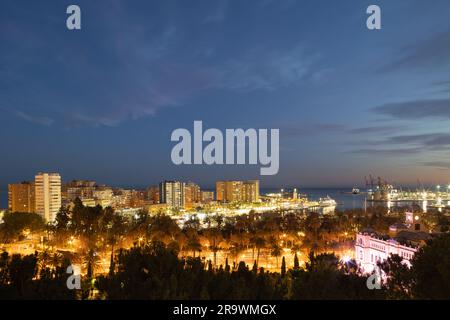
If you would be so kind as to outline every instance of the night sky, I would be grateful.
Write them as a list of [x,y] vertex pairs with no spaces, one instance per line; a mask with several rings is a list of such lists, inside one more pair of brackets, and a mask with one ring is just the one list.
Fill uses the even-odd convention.
[[[359,0],[323,1],[227,0],[133,1],[103,0],[40,1],[0,0],[0,188],[4,195],[7,183],[33,179],[37,171],[55,171],[61,173],[63,180],[92,179],[101,183],[125,186],[142,186],[154,184],[163,179],[191,180],[210,188],[217,179],[261,178],[264,187],[295,186],[306,187],[363,185],[364,177],[370,173],[404,185],[416,185],[417,179],[430,184],[450,182],[450,0],[369,1]],[[174,166],[170,159],[171,147],[170,134],[176,127],[192,130],[193,120],[202,120],[205,128],[280,128],[280,170],[277,176],[259,177],[259,166]],[[366,27],[366,8],[371,4],[379,4],[382,10],[382,31],[369,31]],[[66,7],[78,3],[82,12],[82,31],[69,31],[66,27]]]

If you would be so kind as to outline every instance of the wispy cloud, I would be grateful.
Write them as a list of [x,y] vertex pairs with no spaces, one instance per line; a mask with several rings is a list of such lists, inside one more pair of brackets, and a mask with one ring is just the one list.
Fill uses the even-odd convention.
[[348,151],[345,153],[356,154],[378,155],[387,156],[407,156],[412,154],[416,154],[422,152],[423,150],[419,148],[367,148],[363,148],[361,149],[357,149]]
[[390,137],[377,141],[369,141],[368,138],[375,136],[380,139],[395,133],[399,133],[406,129],[406,126],[394,125],[373,126],[352,128],[351,126],[345,124],[335,123],[302,123],[304,124],[286,125],[282,125],[278,126],[285,137],[294,137],[316,135],[320,134],[329,135],[341,135],[343,141],[347,141],[350,136],[352,140],[352,144],[358,145],[363,144],[382,144],[388,142],[393,143],[389,140],[395,138]]
[[421,165],[435,168],[443,170],[450,170],[450,162],[442,161],[428,161],[426,162],[422,162]]
[[441,157],[446,157],[450,149],[450,133],[424,133],[426,134],[402,135],[398,135],[372,141],[365,141],[364,144],[372,147],[365,148],[359,148],[348,151],[346,153],[360,154],[375,155],[398,156],[416,154],[426,154],[431,157],[430,152],[440,154]]
[[[68,127],[89,126],[117,126],[127,121],[155,115],[162,109],[186,105],[193,98],[207,91],[226,91],[230,94],[257,91],[271,91],[301,84],[305,81],[317,82],[327,78],[329,70],[321,70],[319,55],[305,43],[297,44],[291,42],[278,45],[251,38],[245,33],[235,41],[228,39],[224,43],[217,41],[217,30],[209,30],[226,26],[208,26],[201,23],[228,22],[227,16],[231,14],[231,5],[241,7],[226,0],[221,0],[212,4],[208,1],[198,4],[199,10],[193,9],[188,5],[164,5],[142,2],[142,8],[152,9],[152,19],[134,6],[128,6],[122,1],[113,1],[109,9],[105,11],[93,4],[91,8],[98,19],[97,24],[87,32],[81,32],[71,38],[49,24],[46,29],[34,28],[34,23],[26,23],[22,20],[12,20],[11,25],[2,34],[6,50],[0,50],[0,57],[8,68],[0,71],[5,76],[0,79],[0,85],[10,86],[13,90],[4,90],[1,95],[2,101],[13,101],[19,109],[28,110],[24,97],[35,102],[42,113],[51,115],[56,119],[39,118],[35,119],[26,113],[17,116],[25,120],[48,124],[54,121]],[[37,79],[34,86],[25,86],[23,79]],[[241,5],[245,10],[254,9],[255,5]],[[13,93],[21,92],[22,97],[12,97]],[[14,34],[14,26],[23,31]],[[179,13],[185,14],[187,19],[180,19]],[[229,35],[227,30],[219,29],[225,35]],[[41,67],[47,69],[52,72],[42,72]]]
[[443,147],[450,147],[450,133],[429,133],[427,134],[405,135],[395,136],[391,137],[381,143],[392,144],[413,144],[418,145],[425,149],[432,149],[436,147],[442,148]]
[[147,83],[130,79],[130,84],[134,82],[134,86],[128,86],[120,92],[118,99],[114,99],[114,93],[110,95],[112,99],[105,109],[98,106],[91,111],[84,108],[73,108],[72,112],[66,112],[66,122],[68,126],[79,126],[83,125],[96,126],[116,126],[127,120],[136,120],[144,117],[153,116],[159,111],[164,108],[175,107],[185,104],[189,98],[208,88],[213,81],[209,73],[193,65],[172,64],[168,64],[158,69],[156,77],[146,76]]
[[447,80],[443,81],[438,81],[433,84],[434,86],[438,88],[438,92],[443,92],[445,93],[450,92],[450,80]]
[[309,124],[289,125],[279,126],[281,134],[285,137],[297,137],[314,135],[323,134],[337,133],[345,131],[347,128],[347,126],[341,124],[329,123],[323,123],[321,124]]
[[31,123],[37,124],[39,125],[48,126],[52,125],[54,122],[53,118],[42,116],[37,116],[23,111],[17,110],[13,110],[12,113],[19,118]]
[[349,128],[348,133],[353,134],[363,135],[368,134],[389,134],[397,132],[404,130],[404,127],[399,125],[394,125],[390,126],[376,126],[362,127],[350,129]]
[[381,72],[390,72],[400,70],[407,70],[427,67],[430,68],[442,68],[442,66],[450,63],[450,30],[432,35],[430,37],[405,46],[396,54],[399,58],[381,68]]
[[300,44],[290,50],[282,51],[268,51],[264,49],[257,50],[253,50],[244,56],[221,65],[217,70],[220,80],[220,85],[231,90],[273,90],[277,88],[291,85],[314,75],[317,70],[315,64],[319,59],[318,55],[307,52],[306,48]]
[[450,99],[439,99],[435,100],[420,100],[397,103],[390,103],[372,108],[371,111],[378,114],[406,120],[419,120],[427,118],[433,118],[446,120],[450,119]]

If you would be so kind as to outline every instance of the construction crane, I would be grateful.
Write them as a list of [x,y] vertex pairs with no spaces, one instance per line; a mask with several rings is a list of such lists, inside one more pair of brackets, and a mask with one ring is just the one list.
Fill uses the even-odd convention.
[[418,185],[420,189],[418,189],[422,192],[424,192],[424,188],[423,185],[419,179],[417,179]]
[[374,188],[374,179],[372,175],[370,174],[369,176],[370,186],[373,191]]

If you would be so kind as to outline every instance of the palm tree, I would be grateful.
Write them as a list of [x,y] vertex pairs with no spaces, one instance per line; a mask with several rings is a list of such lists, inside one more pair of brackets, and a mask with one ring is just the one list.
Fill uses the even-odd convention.
[[51,249],[53,250],[54,244],[52,240],[51,242],[51,234],[52,236],[55,232],[55,228],[51,223],[47,223],[45,227],[45,231],[47,235],[47,247],[50,244]]
[[125,222],[122,216],[118,215],[114,215],[112,218],[112,223],[110,228],[108,229],[107,234],[107,242],[111,247],[111,259],[113,259],[114,253],[114,248],[115,246],[126,232],[126,227]]
[[202,248],[201,244],[198,238],[199,237],[192,237],[190,238],[189,238],[186,245],[187,249],[192,251],[193,252],[193,256],[195,259],[195,252],[198,251],[200,252]]
[[136,218],[133,222],[132,230],[133,229],[135,235],[138,235],[138,237],[143,237],[143,235],[147,235],[149,227],[149,222],[150,218],[148,212],[142,210],[137,213],[137,220]]
[[87,278],[91,280],[94,276],[95,272],[98,268],[100,264],[100,258],[97,253],[92,249],[90,249],[85,253],[84,258],[84,265],[86,266],[87,272]]
[[248,227],[248,222],[246,214],[241,216],[239,216],[236,218],[236,222],[234,226],[237,231],[237,233],[235,233],[236,236],[241,247],[242,245],[243,247],[243,242],[245,235],[245,233]]
[[305,222],[305,229],[306,237],[308,241],[311,245],[314,248],[318,246],[319,238],[319,231],[321,227],[322,223],[318,213],[316,212],[312,212],[307,218]]
[[150,228],[149,230],[152,240],[157,239],[164,242],[166,244],[170,243],[170,242],[175,240],[176,236],[181,232],[180,228],[174,220],[168,216],[163,214],[158,214],[150,219]]
[[272,244],[271,253],[272,256],[276,258],[276,266],[278,270],[278,258],[281,256],[282,252],[281,246],[279,246],[276,242]]
[[39,266],[41,270],[44,269],[50,265],[51,257],[51,256],[50,252],[46,249],[45,250],[41,252],[38,256]]
[[205,234],[208,239],[210,246],[209,244],[209,249],[213,252],[214,258],[214,266],[216,266],[217,262],[217,252],[221,249],[219,245],[220,245],[221,241],[221,234],[220,229],[217,228],[219,227],[208,228]]
[[218,229],[221,229],[222,226],[224,221],[224,217],[222,215],[218,214],[216,215],[215,215],[213,219],[216,224]]
[[259,265],[260,250],[265,247],[266,242],[264,238],[260,237],[256,237],[254,240],[254,244],[257,249],[257,253],[256,264]]
[[234,242],[230,248],[229,247],[230,253],[234,258],[235,256],[235,265],[239,264],[238,263],[238,257],[240,253],[241,253],[243,249],[241,245],[238,243]]
[[56,252],[51,256],[50,263],[54,269],[55,269],[60,266],[63,261],[63,255],[61,253],[57,252]]

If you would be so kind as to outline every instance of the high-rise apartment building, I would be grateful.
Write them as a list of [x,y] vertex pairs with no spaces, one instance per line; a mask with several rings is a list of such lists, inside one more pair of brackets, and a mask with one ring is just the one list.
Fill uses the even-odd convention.
[[257,180],[251,180],[247,181],[244,181],[243,184],[242,201],[245,202],[251,203],[258,202],[259,200],[259,181]]
[[197,184],[190,182],[185,184],[185,206],[187,207],[191,207],[196,203],[202,202],[201,201],[201,193],[200,188]]
[[216,181],[216,199],[221,202],[255,202],[259,201],[259,180],[250,180],[248,181]]
[[164,203],[173,208],[185,208],[185,183],[177,181],[164,181],[159,184],[160,203]]
[[61,178],[59,174],[55,173],[38,173],[35,177],[35,193],[36,213],[40,214],[46,222],[53,222],[61,206]]
[[214,201],[214,191],[203,191],[202,189],[201,194],[201,202],[205,203],[209,203],[213,201]]
[[21,182],[23,183],[9,184],[8,187],[8,208],[10,212],[21,212],[34,213],[36,209],[35,208],[35,189],[34,182]]
[[242,200],[242,181],[217,181],[216,184],[216,197],[217,201],[224,202],[237,202]]
[[63,201],[72,202],[77,198],[83,199],[88,198],[93,198],[93,193],[96,189],[96,182],[87,180],[74,180],[62,186],[62,195]]
[[160,199],[159,188],[158,186],[151,186],[147,188],[147,198],[151,203],[156,204],[160,203]]

